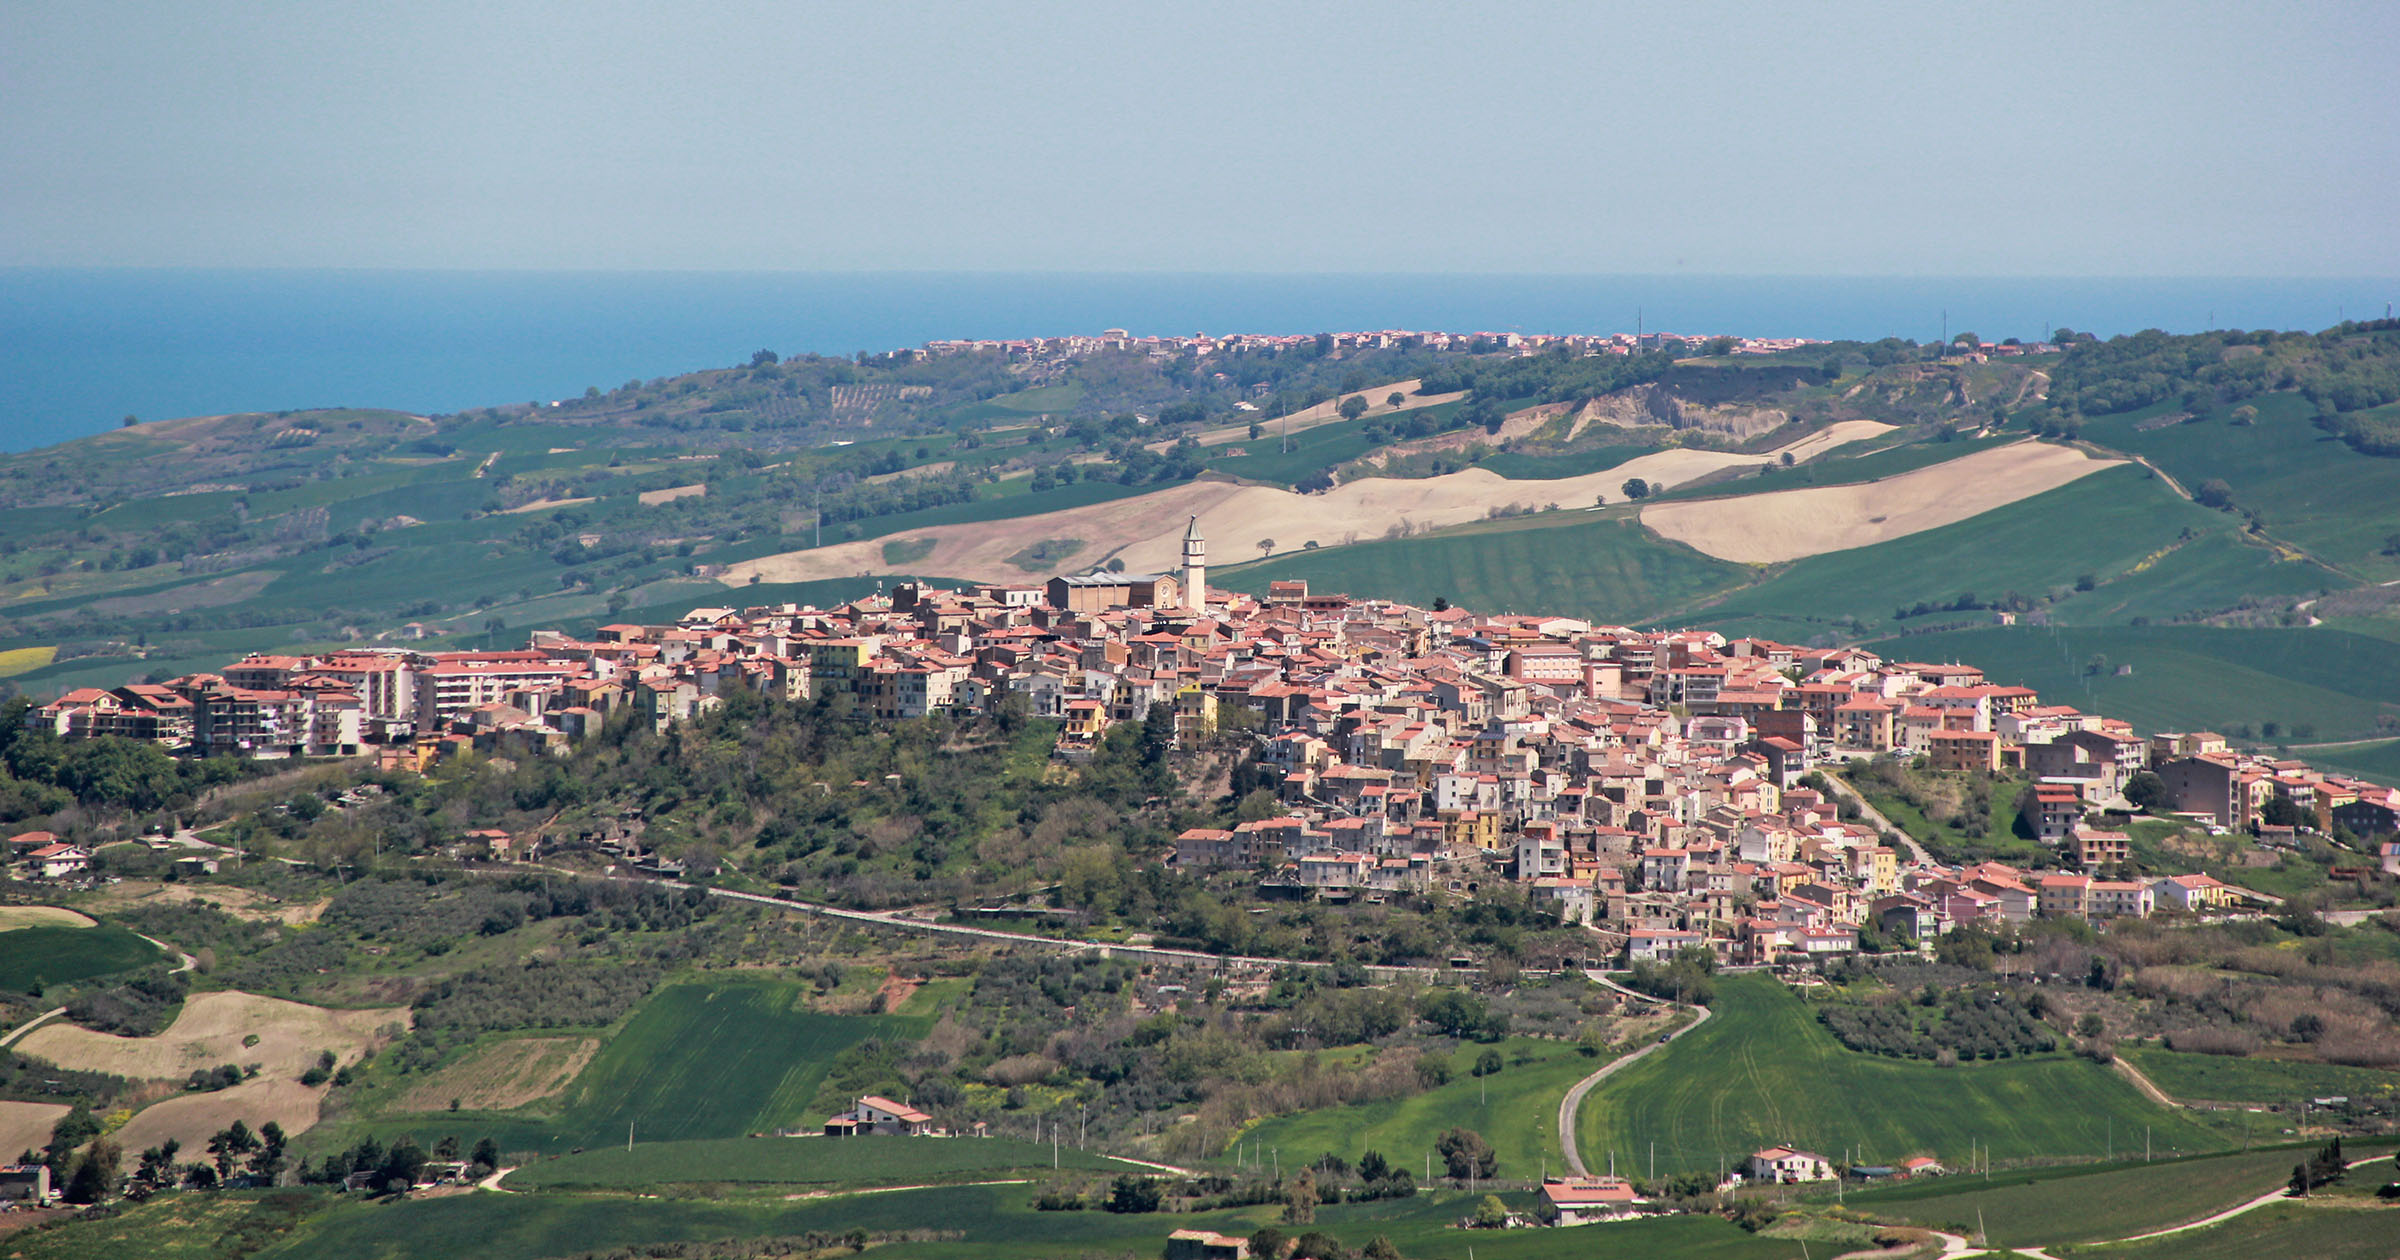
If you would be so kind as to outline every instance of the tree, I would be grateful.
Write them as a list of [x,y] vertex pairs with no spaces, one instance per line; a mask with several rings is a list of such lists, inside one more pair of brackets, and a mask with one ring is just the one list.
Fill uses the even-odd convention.
[[1652,492],[1652,486],[1646,480],[1637,477],[1628,479],[1621,485],[1621,491],[1629,499],[1638,500],[1648,497]]
[[145,1149],[141,1154],[135,1178],[138,1183],[152,1189],[171,1189],[181,1178],[174,1159],[181,1148],[178,1140],[170,1138],[160,1146]]
[[124,416],[121,421],[121,427],[133,427],[139,423],[137,416],[130,413]]
[[779,362],[779,357],[776,352],[769,349],[760,349],[753,354],[750,361],[750,367],[755,368],[774,365]]
[[1455,1180],[1464,1181],[1471,1177],[1489,1178],[1497,1173],[1497,1152],[1478,1132],[1463,1128],[1452,1128],[1441,1134],[1436,1141],[1436,1153],[1443,1159],[1448,1175]]
[[1363,1153],[1357,1165],[1357,1170],[1363,1181],[1374,1182],[1386,1180],[1392,1169],[1385,1156],[1375,1150],[1369,1150]]
[[1162,1192],[1156,1178],[1122,1174],[1113,1181],[1109,1197],[1104,1206],[1108,1212],[1124,1214],[1144,1214],[1158,1212],[1162,1199]]
[[500,1156],[496,1144],[492,1138],[487,1136],[478,1140],[473,1150],[471,1163],[487,1168],[497,1168]]
[[99,1203],[115,1193],[121,1152],[115,1144],[103,1139],[92,1142],[78,1159],[68,1176],[61,1195],[67,1202],[87,1205]]
[[1286,1239],[1282,1231],[1272,1226],[1264,1226],[1254,1232],[1248,1239],[1250,1256],[1257,1260],[1280,1260]]
[[1313,1224],[1315,1209],[1319,1200],[1312,1171],[1304,1168],[1285,1189],[1283,1219],[1286,1224]]
[[1505,1203],[1495,1195],[1485,1195],[1476,1208],[1474,1219],[1477,1228],[1494,1229],[1505,1227],[1509,1214]]
[[1290,1260],[1345,1260],[1347,1253],[1339,1239],[1319,1231],[1312,1231],[1301,1234],[1291,1245]]
[[2162,777],[2153,771],[2144,770],[2136,772],[2128,780],[2123,792],[2126,798],[2137,810],[2147,812],[2155,810],[2167,801],[2167,788]]
[[1262,559],[1272,554],[1276,542],[1271,538],[1261,538],[1257,544],[1262,553]]
[[1396,1246],[1385,1235],[1377,1234],[1367,1245],[1361,1253],[1363,1260],[1401,1260],[1401,1254]]
[[1405,405],[1405,395],[1398,391],[1394,391],[1387,395],[1385,402],[1387,406],[1396,409],[1400,408]]
[[1486,1048],[1478,1057],[1471,1073],[1479,1078],[1497,1074],[1503,1070],[1503,1058],[1496,1049]]
[[287,1135],[278,1122],[269,1121],[259,1130],[257,1151],[249,1159],[249,1172],[256,1181],[272,1187],[285,1167]]
[[220,1179],[230,1179],[235,1163],[259,1147],[259,1139],[242,1120],[236,1119],[232,1124],[212,1136],[206,1147],[212,1157],[215,1170]]
[[2233,503],[2232,489],[2227,482],[2220,478],[2211,478],[2202,482],[2194,491],[2194,500],[2204,506],[2221,510],[2229,509]]
[[1338,407],[1339,414],[1346,420],[1356,420],[1365,414],[1370,405],[1364,395],[1353,395],[1344,399]]
[[402,1193],[412,1188],[427,1161],[425,1153],[412,1138],[402,1137],[386,1152],[380,1165],[376,1170],[383,1189],[391,1193]]

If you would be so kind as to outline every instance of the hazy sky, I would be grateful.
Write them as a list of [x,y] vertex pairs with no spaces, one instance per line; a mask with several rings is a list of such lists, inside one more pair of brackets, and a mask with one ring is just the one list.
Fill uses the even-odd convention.
[[0,264],[556,268],[1638,272],[2001,275],[2400,275],[2400,3],[1957,5],[907,4],[257,3],[0,0]]

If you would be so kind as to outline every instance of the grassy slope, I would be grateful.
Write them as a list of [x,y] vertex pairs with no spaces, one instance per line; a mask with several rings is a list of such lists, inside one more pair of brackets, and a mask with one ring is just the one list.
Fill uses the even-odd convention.
[[[2347,583],[2337,575],[2305,562],[2277,562],[2271,552],[2236,541],[2234,519],[2183,501],[2137,467],[2106,470],[1993,512],[1885,543],[1807,558],[1705,610],[1703,620],[1799,641],[1833,631],[1841,618],[1858,617],[1867,634],[1991,619],[1988,613],[1933,614],[1901,621],[1894,610],[1923,601],[1943,604],[1969,593],[1987,600],[2012,591],[2034,598],[2068,587],[2050,615],[2071,624],[2123,623],[2136,616],[2160,617],[2188,609],[2228,607],[2249,594],[2307,592]],[[2075,580],[2088,573],[2100,583],[2091,592],[2072,592]]]
[[[2196,1220],[2255,1197],[2284,1181],[2305,1149],[2281,1148],[2207,1158],[2127,1165],[2069,1176],[1996,1173],[1990,1181],[1962,1176],[1914,1183],[1897,1190],[1854,1195],[1853,1205],[1878,1217],[1972,1234],[1979,1215],[1993,1243],[2008,1246],[2046,1246],[2064,1242],[2109,1240]],[[2138,1152],[2139,1132],[2130,1137]]]
[[[1599,1065],[1562,1043],[1516,1038],[1500,1048],[1510,1064],[1499,1074],[1479,1080],[1463,1075],[1448,1084],[1407,1099],[1325,1109],[1267,1120],[1246,1131],[1240,1141],[1261,1151],[1280,1151],[1286,1164],[1305,1163],[1328,1151],[1354,1161],[1369,1148],[1421,1176],[1438,1134],[1456,1126],[1478,1131],[1495,1145],[1502,1178],[1525,1179],[1565,1168],[1557,1137],[1556,1114],[1560,1099],[1571,1085]],[[1470,1045],[1456,1056],[1462,1068],[1481,1051]],[[1431,1164],[1437,1175],[1442,1165],[1437,1155]]]
[[813,1127],[825,1118],[806,1111],[834,1057],[861,1040],[878,1035],[913,1038],[924,1034],[923,1018],[826,1016],[804,1010],[799,986],[767,980],[675,984],[650,997],[606,1043],[554,1112],[448,1113],[389,1117],[342,1127],[339,1140],[410,1133],[425,1142],[450,1133],[469,1141],[490,1134],[504,1151],[558,1153],[577,1147],[622,1147],[630,1124],[637,1142],[737,1137],[784,1127]]
[[[567,1187],[623,1188],[685,1183],[753,1183],[824,1186],[876,1186],[1047,1173],[1054,1167],[1052,1146],[1011,1139],[817,1139],[723,1139],[638,1144],[633,1151],[613,1147],[535,1164],[510,1177],[512,1191]],[[1068,1146],[1055,1152],[1059,1168],[1137,1172],[1137,1167]]]
[[[1876,649],[1914,658],[1973,662],[1996,681],[2033,687],[2049,700],[2128,720],[2141,729],[2213,728],[2223,731],[2245,722],[2311,726],[2315,741],[2371,736],[2379,715],[2400,713],[2400,656],[2389,643],[2333,629],[2236,629],[2155,625],[2142,627],[1986,627],[1882,641]],[[2085,673],[2094,656],[2105,656],[2108,667],[2097,674]],[[2114,670],[2126,664],[2135,672],[2120,678]]]
[[2123,1260],[2257,1260],[2261,1257],[2304,1257],[2308,1260],[2391,1260],[2400,1231],[2400,1212],[2387,1207],[2367,1209],[2288,1202],[2276,1204],[2214,1227],[2095,1253]]
[[1425,538],[1368,542],[1228,569],[1210,578],[1232,589],[1263,592],[1271,580],[1304,579],[1320,590],[1352,592],[1427,604],[1439,597],[1478,611],[1545,611],[1624,623],[1658,618],[1745,579],[1748,570],[1658,538],[1624,517],[1559,513]]
[[1586,1098],[1577,1139],[1588,1165],[1612,1149],[1645,1162],[1655,1142],[1659,1171],[1716,1170],[1720,1159],[1736,1163],[1753,1150],[1779,1142],[1799,1143],[1833,1156],[1851,1148],[1862,1162],[1894,1162],[1920,1152],[1963,1165],[1971,1140],[1992,1149],[1999,1160],[2101,1157],[2111,1122],[2121,1134],[2152,1124],[2160,1152],[2217,1150],[2226,1144],[2200,1123],[2148,1103],[2129,1084],[2104,1068],[2064,1055],[1944,1068],[1925,1062],[1882,1059],[1845,1050],[1816,1021],[1808,1006],[1768,978],[1741,976],[1720,980],[1714,1019],[1668,1048],[1610,1078]]
[[[1199,1228],[1245,1235],[1277,1218],[1275,1207],[1167,1216],[1118,1216],[1103,1212],[1037,1213],[1029,1208],[1026,1186],[952,1188],[795,1203],[722,1203],[555,1194],[463,1196],[397,1205],[345,1204],[316,1219],[304,1233],[262,1254],[262,1260],[337,1257],[347,1260],[394,1260],[471,1255],[487,1260],[522,1260],[651,1242],[850,1230],[949,1229],[966,1233],[964,1241],[899,1245],[875,1250],[877,1256],[1023,1258],[1154,1255],[1172,1229]],[[1463,1257],[1471,1241],[1477,1257],[1492,1260],[1578,1260],[1595,1254],[1641,1256],[1648,1260],[1798,1260],[1799,1243],[1753,1237],[1719,1218],[1693,1217],[1571,1230],[1530,1230],[1466,1236],[1448,1227],[1473,1206],[1463,1195],[1424,1196],[1408,1201],[1320,1208],[1314,1228],[1333,1234],[1355,1250],[1382,1233],[1413,1257]]]
[[2179,1099],[2256,1103],[2289,1103],[2297,1097],[2344,1095],[2355,1097],[2387,1097],[2400,1090],[2400,1072],[2318,1063],[2181,1053],[2152,1046],[2119,1046],[2117,1051],[2167,1093]]
[[0,1260],[215,1260],[249,1254],[295,1228],[325,1201],[319,1191],[282,1191],[169,1194],[97,1219],[78,1220],[56,1227],[10,1234],[0,1240]]
[[2400,740],[2350,745],[2334,749],[2300,749],[2298,753],[2313,765],[2356,775],[2387,784],[2400,785]]
[[41,925],[0,933],[0,988],[24,993],[37,983],[56,984],[123,972],[154,962],[163,956],[156,947],[129,931],[111,924],[86,927]]
[[2092,440],[2147,456],[2190,489],[2211,477],[2226,480],[2237,504],[2262,512],[2270,530],[2371,582],[2400,577],[2400,558],[2380,554],[2385,537],[2400,529],[2400,500],[2391,490],[2400,480],[2400,460],[2361,455],[2310,422],[2308,402],[2295,393],[2253,399],[2260,415],[2254,426],[2231,425],[2231,407],[2218,407],[2200,421],[2143,430],[2138,427],[2159,409],[2088,421],[2084,432]]

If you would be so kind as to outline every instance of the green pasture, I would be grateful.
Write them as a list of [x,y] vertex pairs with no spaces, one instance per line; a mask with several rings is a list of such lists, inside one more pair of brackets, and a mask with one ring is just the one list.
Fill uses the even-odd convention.
[[2287,392],[2247,400],[2259,411],[2255,425],[2231,424],[2232,405],[2213,408],[2199,421],[2148,428],[2162,407],[2087,421],[2083,432],[2091,440],[2146,456],[2191,491],[2210,478],[2227,482],[2237,506],[2261,512],[2269,530],[2365,580],[2380,581],[2400,577],[2400,557],[2382,554],[2387,537],[2400,529],[2400,460],[2363,455],[2312,423],[2310,403],[2299,394]]
[[2308,748],[2297,752],[2311,764],[2324,769],[2351,774],[2385,784],[2400,785],[2400,739],[2350,744],[2335,748]]
[[1997,683],[2029,686],[2049,701],[2120,717],[2145,730],[2210,729],[2229,733],[2237,726],[2279,722],[2282,739],[2305,742],[2361,738],[2376,732],[2379,717],[2400,714],[2400,654],[2387,642],[2327,627],[2256,629],[2153,625],[2110,627],[1988,627],[1911,636],[1873,644],[1878,650],[1919,659],[1972,661]]
[[[2353,583],[2305,561],[2278,560],[2267,548],[2240,543],[2234,518],[2187,503],[2138,466],[2105,469],[2053,490],[1957,523],[1874,545],[1802,559],[1704,609],[1690,610],[1707,623],[1800,641],[1827,634],[1850,637],[1992,621],[1986,611],[1937,612],[1900,620],[1894,612],[1921,602],[1944,606],[1967,594],[1988,601],[2013,592],[2038,600],[2056,593],[2051,619],[2074,624],[2113,624],[2185,610],[2227,608],[2252,595],[2300,594]],[[2076,592],[2079,577],[2093,577],[2094,590]]]
[[[1208,470],[1250,480],[1287,485],[1318,471],[1334,468],[1378,449],[1380,444],[1364,435],[1367,425],[1387,423],[1392,415],[1371,420],[1342,421],[1313,427],[1290,435],[1288,451],[1276,421],[1260,421],[1264,433],[1260,438],[1209,448]],[[1246,452],[1240,456],[1228,453],[1237,449]]]
[[1585,1099],[1577,1136],[1586,1164],[1612,1149],[1636,1159],[1646,1173],[1653,1143],[1660,1173],[1710,1170],[1737,1164],[1755,1149],[1786,1142],[1865,1163],[1896,1163],[1915,1154],[1930,1154],[1954,1166],[1967,1163],[1971,1145],[2001,1161],[2098,1159],[2108,1150],[2110,1138],[2153,1128],[2154,1149],[2162,1155],[2222,1151],[2229,1143],[2197,1118],[2155,1106],[2109,1069],[2063,1054],[1963,1064],[1949,1069],[1929,1062],[1887,1059],[1844,1049],[1816,1020],[1808,1005],[1768,977],[1730,976],[1719,979],[1713,1019],[1667,1048],[1608,1078]]
[[386,1138],[407,1132],[425,1143],[452,1133],[469,1142],[488,1134],[507,1152],[563,1153],[579,1148],[623,1148],[630,1134],[636,1143],[739,1137],[787,1128],[817,1129],[825,1118],[808,1110],[831,1063],[848,1047],[873,1036],[915,1040],[931,1022],[923,1017],[822,1015],[806,1010],[801,985],[774,981],[714,981],[671,985],[645,1001],[575,1080],[554,1112],[457,1112],[380,1118],[342,1127],[335,1136],[346,1143],[367,1132]]
[[2263,1257],[2314,1260],[2389,1260],[2400,1251],[2400,1209],[2289,1201],[2277,1203],[2218,1225],[2143,1242],[2079,1253],[2116,1260],[2257,1260]]
[[1639,457],[1656,453],[1663,448],[1656,445],[1603,445],[1589,449],[1549,455],[1501,451],[1487,457],[1477,466],[1512,480],[1540,481],[1577,477],[1614,468]]
[[2142,1071],[2167,1094],[2178,1099],[2289,1105],[2298,1099],[2321,1097],[2385,1098],[2400,1090],[2400,1072],[2333,1064],[2178,1052],[2153,1046],[2120,1044],[2116,1052]]
[[638,1143],[630,1150],[620,1146],[549,1159],[522,1168],[506,1180],[509,1190],[577,1188],[608,1189],[720,1183],[866,1187],[1051,1174],[1054,1164],[1061,1169],[1150,1173],[1146,1169],[1095,1153],[1008,1138],[795,1137],[791,1138],[745,1138]]
[[157,961],[165,955],[148,941],[121,927],[105,923],[87,927],[38,925],[0,933],[0,990],[28,992],[38,985],[55,985],[125,972]]
[[[1037,1213],[1026,1186],[958,1187],[798,1202],[710,1201],[568,1194],[470,1195],[395,1204],[348,1202],[321,1213],[297,1234],[260,1254],[263,1260],[404,1260],[471,1255],[483,1260],[529,1260],[666,1242],[848,1231],[954,1230],[964,1239],[875,1248],[878,1256],[1030,1260],[1157,1255],[1170,1231],[1192,1227],[1245,1235],[1279,1218],[1275,1207],[1183,1214],[1122,1216],[1099,1211]],[[1451,1227],[1474,1206],[1463,1193],[1366,1204],[1320,1207],[1313,1225],[1355,1250],[1382,1234],[1413,1260],[1464,1260],[1470,1247],[1478,1260],[1582,1260],[1594,1256],[1638,1256],[1648,1260],[1800,1260],[1799,1242],[1755,1237],[1716,1217],[1683,1217],[1573,1229],[1467,1233]]]
[[[1662,620],[1746,578],[1748,570],[1658,538],[1627,517],[1561,512],[1418,538],[1368,541],[1241,566],[1210,577],[1232,589],[1263,592],[1272,580],[1306,579],[1314,589],[1397,599],[1428,605],[1438,597],[1481,612],[1551,612],[1625,623]],[[1340,541],[1339,522],[1327,522],[1328,544]]]
[[138,1205],[111,1205],[111,1211],[51,1226],[0,1235],[0,1260],[216,1260],[249,1255],[296,1228],[304,1219],[328,1206],[332,1196],[316,1190],[231,1191],[167,1194]]
[[[1578,1080],[1600,1067],[1604,1061],[1585,1057],[1566,1043],[1518,1038],[1498,1046],[1506,1063],[1501,1072],[1481,1079],[1463,1074],[1444,1085],[1409,1098],[1304,1112],[1263,1121],[1242,1133],[1238,1143],[1262,1160],[1275,1151],[1286,1168],[1305,1164],[1330,1151],[1353,1161],[1367,1150],[1376,1150],[1414,1175],[1423,1176],[1437,1137],[1448,1128],[1466,1128],[1482,1134],[1497,1150],[1500,1178],[1521,1181],[1566,1168],[1557,1137],[1557,1109],[1564,1094]],[[1482,1050],[1468,1044],[1454,1056],[1463,1070]],[[1441,1161],[1437,1154],[1430,1161],[1435,1176],[1441,1175]]]
[[[2105,1241],[2197,1220],[2271,1190],[2290,1176],[2292,1166],[2308,1153],[2306,1148],[2286,1147],[2210,1157],[2115,1164],[2105,1168],[1995,1172],[1990,1179],[1962,1174],[1913,1182],[1891,1190],[1871,1190],[1850,1195],[1850,1206],[1879,1218],[1973,1235],[1979,1216],[1993,1244],[2042,1248],[2059,1243]],[[2138,1156],[2140,1133],[2130,1139]]]

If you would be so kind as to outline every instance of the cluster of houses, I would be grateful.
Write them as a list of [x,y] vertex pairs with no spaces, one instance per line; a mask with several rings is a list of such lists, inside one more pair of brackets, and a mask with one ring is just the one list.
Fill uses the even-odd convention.
[[[1196,523],[1175,574],[1101,573],[957,590],[911,585],[835,607],[697,608],[673,625],[603,625],[588,639],[537,631],[525,649],[485,652],[347,651],[312,657],[260,656],[164,685],[75,691],[28,717],[63,735],[122,734],[200,752],[367,753],[409,769],[465,748],[517,756],[563,752],[622,712],[665,729],[746,690],[789,699],[825,697],[862,722],[988,712],[1005,704],[1059,722],[1058,757],[1089,759],[1115,724],[1158,718],[1187,747],[1238,721],[1257,751],[1249,778],[1273,803],[1236,827],[1184,832],[1168,859],[1177,870],[1250,873],[1266,894],[1340,899],[1511,886],[1639,959],[1705,946],[1729,963],[1775,963],[1851,952],[1863,927],[1922,940],[1967,922],[2006,923],[2044,915],[2101,919],[2219,908],[2245,894],[2204,877],[2130,878],[2128,837],[2089,825],[2096,811],[2123,807],[2134,775],[2154,770],[2173,809],[2216,828],[2260,830],[2269,811],[2367,835],[2400,830],[2400,792],[2234,749],[2213,733],[2137,734],[2123,722],[2050,703],[1962,664],[1894,661],[1859,648],[1811,648],[1695,630],[1646,631],[1561,616],[1491,615],[1313,592],[1304,582],[1273,582],[1262,596],[1211,590]],[[2032,780],[2025,821],[2051,848],[2045,870],[1946,866],[1858,821],[1804,781],[1812,770],[1852,757],[1916,757],[1935,770],[2009,772]],[[533,847],[500,835],[497,856]]]
[[[1215,354],[1291,350],[1320,341],[1316,334],[1192,334],[1188,336],[1136,336],[1122,329],[1108,329],[1098,334],[1016,339],[949,339],[924,343],[924,354],[936,357],[964,354],[999,354],[1013,362],[1039,365],[1107,352],[1132,352],[1159,358],[1206,358]],[[1575,354],[1630,354],[1675,345],[1705,343],[1715,337],[1651,332],[1606,334],[1532,334],[1520,332],[1455,332],[1389,329],[1325,334],[1332,350],[1415,349],[1464,351],[1480,346],[1531,354],[1560,348]],[[1823,343],[1806,338],[1730,338],[1735,354],[1766,355]]]

